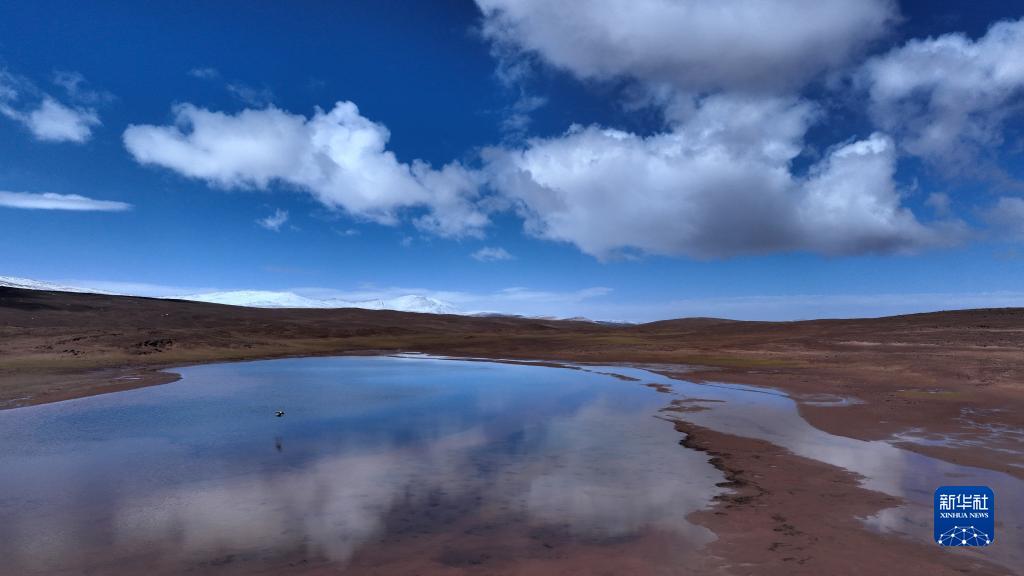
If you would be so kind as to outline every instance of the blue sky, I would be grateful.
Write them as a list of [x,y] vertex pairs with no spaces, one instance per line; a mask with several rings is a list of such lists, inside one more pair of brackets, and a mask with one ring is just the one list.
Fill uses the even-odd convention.
[[635,320],[697,315],[760,319],[874,315],[942,308],[1024,305],[1024,197],[1021,126],[1024,85],[1024,10],[1005,2],[889,2],[882,0],[759,3],[621,2],[610,0],[557,4],[527,0],[482,0],[475,2],[234,3],[66,2],[5,3],[0,20],[0,273],[152,296],[253,288],[362,299],[416,293],[447,299],[462,309]]

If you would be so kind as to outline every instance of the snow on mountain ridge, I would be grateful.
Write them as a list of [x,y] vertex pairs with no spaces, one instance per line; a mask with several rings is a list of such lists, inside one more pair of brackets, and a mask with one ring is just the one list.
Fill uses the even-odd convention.
[[[441,314],[464,314],[458,308],[449,302],[422,295],[410,294],[388,299],[372,299],[360,301],[350,301],[337,298],[318,299],[305,297],[289,291],[238,290],[174,296],[166,298],[228,305],[263,308],[355,308]],[[31,290],[105,294],[114,296],[115,293],[100,290],[62,285],[54,283],[10,276],[0,276],[0,287],[7,287]]]
[[427,312],[437,314],[461,314],[462,312],[452,304],[448,302],[430,297],[419,295],[405,295],[389,300],[390,306],[387,308],[394,309],[399,309],[412,312]]
[[[387,299],[372,299],[357,301],[350,301],[338,298],[310,298],[288,291],[238,290],[172,296],[165,298],[237,306],[263,308],[357,308],[375,310],[388,310],[423,313],[465,315],[481,317],[501,317],[547,319],[556,320],[560,318],[548,316],[538,317],[489,311],[485,312],[476,311],[466,312],[449,302],[424,295],[409,294]],[[103,294],[108,295],[129,295],[93,289],[61,285],[54,283],[10,276],[0,276],[0,286],[32,290]],[[576,316],[570,320],[605,323]]]
[[0,286],[5,287],[17,288],[31,290],[54,291],[84,293],[113,294],[113,293],[92,289],[67,286],[49,282],[40,281],[24,278],[5,276],[0,276]]
[[426,296],[411,294],[385,300],[381,299],[374,299],[362,301],[349,301],[337,298],[321,299],[307,298],[291,292],[243,290],[187,295],[175,297],[179,299],[238,306],[269,308],[355,308],[441,314],[461,314],[457,307],[447,302]]
[[177,299],[237,306],[269,308],[324,308],[336,306],[325,306],[323,301],[306,298],[291,292],[282,292],[251,290],[217,292],[177,296],[173,298]]

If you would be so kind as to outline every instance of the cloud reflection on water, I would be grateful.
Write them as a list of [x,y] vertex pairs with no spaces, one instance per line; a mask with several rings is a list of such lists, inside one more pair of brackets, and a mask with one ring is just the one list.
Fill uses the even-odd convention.
[[[33,426],[50,426],[49,453],[63,463],[49,488],[36,491],[29,483],[41,469],[39,450],[23,450],[19,459],[25,475],[6,489],[40,495],[69,489],[77,494],[30,510],[22,503],[5,516],[15,532],[34,524],[31,533],[50,537],[0,545],[16,572],[89,566],[173,573],[223,560],[261,562],[287,557],[322,559],[341,567],[358,553],[384,545],[395,552],[431,548],[414,542],[450,532],[500,529],[502,534],[525,534],[544,529],[567,541],[591,543],[636,538],[653,530],[670,535],[675,550],[691,549],[714,538],[708,530],[686,522],[686,514],[708,504],[722,478],[703,455],[680,449],[672,426],[653,417],[664,399],[642,386],[584,372],[533,367],[447,362],[441,371],[419,370],[424,360],[404,361],[410,375],[371,369],[358,378],[360,363],[347,372],[344,396],[325,396],[290,390],[290,398],[308,396],[327,407],[289,406],[286,418],[268,420],[261,407],[250,425],[248,408],[231,405],[238,400],[218,387],[203,397],[202,388],[225,376],[225,367],[189,369],[177,388],[162,394],[159,388],[134,391],[135,397],[84,399],[73,413],[41,410]],[[237,365],[250,402],[269,405],[276,392],[271,381],[282,377],[279,365],[259,376],[259,365]],[[95,441],[84,443],[57,425],[64,419],[89,420],[90,416],[124,415],[117,425],[97,424]],[[405,377],[456,391],[451,394],[411,394]],[[345,361],[326,371],[323,359],[310,361],[310,371],[336,378]],[[178,402],[204,417],[180,418]],[[13,427],[14,436],[28,442],[31,434]],[[196,393],[212,406],[195,407]],[[150,419],[137,417],[142,409],[153,411]],[[290,387],[304,380],[292,374]],[[130,436],[131,449],[118,435]],[[303,371],[301,361],[288,369]]]

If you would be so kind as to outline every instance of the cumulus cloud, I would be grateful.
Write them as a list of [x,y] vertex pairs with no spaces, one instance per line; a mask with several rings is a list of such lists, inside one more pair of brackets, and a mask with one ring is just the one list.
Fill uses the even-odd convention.
[[317,109],[311,118],[274,108],[248,109],[232,115],[186,104],[175,107],[175,124],[166,126],[130,125],[123,134],[124,144],[138,162],[167,168],[223,188],[266,188],[276,182],[308,192],[323,205],[383,224],[397,224],[403,210],[420,211],[414,222],[423,229],[444,236],[479,235],[489,219],[476,205],[480,176],[455,161],[437,170],[421,160],[403,164],[386,146],[391,133],[385,127],[362,116],[352,102],[339,102],[328,112]]
[[924,225],[903,205],[893,178],[896,158],[891,139],[879,134],[834,148],[804,176],[794,175],[789,164],[801,152],[805,131],[818,114],[813,104],[790,98],[750,98],[724,95],[706,98],[689,120],[668,132],[647,137],[617,130],[576,126],[560,137],[532,140],[525,149],[493,149],[488,152],[488,172],[496,189],[514,201],[530,233],[543,238],[567,242],[600,259],[636,252],[704,258],[793,250],[832,254],[911,251],[956,240],[960,224]]
[[98,200],[74,194],[38,193],[0,191],[0,207],[43,210],[92,211],[123,211],[131,209],[132,205],[127,203],[118,201]]
[[516,259],[513,255],[503,248],[499,247],[484,247],[479,249],[471,254],[472,258],[482,262],[506,261]]
[[260,226],[268,230],[275,231],[279,231],[282,225],[288,220],[289,216],[288,212],[280,209],[276,209],[274,214],[268,216],[257,220],[256,221]]
[[[563,135],[489,149],[479,170],[454,162],[437,169],[420,160],[401,163],[387,147],[389,130],[361,115],[353,102],[340,102],[328,112],[317,109],[311,118],[271,107],[226,114],[186,104],[175,107],[175,124],[131,126],[124,132],[124,144],[138,162],[164,167],[222,188],[266,188],[276,183],[306,191],[324,205],[382,224],[396,224],[406,217],[423,231],[446,237],[482,235],[490,212],[511,207],[523,217],[527,231],[538,237],[570,243],[601,260],[638,253],[708,258],[787,251],[805,251],[830,255],[907,252],[954,243],[964,237],[966,225],[952,218],[922,223],[902,202],[902,193],[894,180],[896,153],[892,140],[882,133],[837,145],[805,172],[797,173],[792,164],[801,153],[808,128],[822,116],[817,106],[800,98],[732,92],[692,99],[690,108],[664,132],[648,136],[596,126],[574,126]],[[480,252],[477,259],[500,259],[498,252]]]
[[820,163],[813,167],[809,176],[798,183],[794,203],[799,219],[797,231],[798,248],[829,254],[910,252],[927,247],[945,245],[959,241],[965,233],[964,225],[957,221],[944,221],[930,227],[920,223],[909,209],[902,206],[900,194],[893,179],[896,159],[893,141],[887,136],[874,134],[870,138],[841,146],[835,149]]
[[[955,242],[964,236],[965,226],[954,218],[923,224],[904,204],[895,180],[896,152],[891,138],[883,133],[837,145],[805,173],[795,173],[792,163],[802,152],[807,129],[823,115],[815,104],[785,95],[823,72],[838,68],[886,32],[896,15],[895,3],[885,0],[781,1],[728,0],[724,2],[591,0],[569,4],[527,0],[476,0],[484,15],[483,35],[491,40],[502,71],[527,69],[535,58],[587,80],[634,79],[642,85],[642,100],[661,106],[669,125],[662,134],[644,135],[596,126],[573,126],[562,136],[529,140],[525,145],[496,147],[485,152],[486,173],[490,186],[511,202],[525,221],[527,231],[539,237],[570,243],[600,259],[642,253],[708,258],[782,251],[807,251],[829,255],[906,252]],[[518,64],[510,55],[525,56]]]
[[81,85],[83,81],[81,75],[70,73],[58,73],[55,77],[55,82],[66,90],[71,98],[84,104],[66,104],[41,91],[30,81],[0,69],[0,114],[21,124],[29,130],[40,141],[84,143],[91,138],[93,129],[101,124],[97,111],[84,103],[98,101],[104,94],[86,90]]
[[630,77],[652,84],[667,84],[687,92],[724,89],[769,90],[793,87],[823,71],[842,64],[885,32],[896,16],[895,4],[889,0],[782,0],[770,3],[759,0],[587,0],[576,2],[551,2],[544,0],[476,0],[484,15],[483,34],[505,50],[511,47],[539,57],[554,66],[586,79]]
[[973,40],[960,33],[947,34],[934,38],[913,40],[865,63],[856,79],[869,93],[871,115],[881,127],[899,137],[902,145],[909,153],[933,159],[948,160],[973,155],[982,148],[1001,144],[1003,124],[1012,113],[1019,110],[1020,99],[1024,91],[1024,20],[997,22],[980,39]]

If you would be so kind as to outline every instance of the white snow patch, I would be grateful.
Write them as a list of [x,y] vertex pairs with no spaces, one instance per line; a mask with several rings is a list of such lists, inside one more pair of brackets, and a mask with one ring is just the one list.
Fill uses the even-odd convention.
[[318,299],[304,297],[292,292],[260,291],[244,290],[187,295],[176,297],[179,299],[238,306],[266,308],[357,308],[377,310],[388,310],[440,314],[462,314],[460,310],[452,304],[438,299],[420,295],[411,294],[389,299],[376,299],[360,301],[349,301],[336,298]]
[[54,283],[23,278],[7,276],[0,276],[0,287],[7,287],[31,290],[54,291],[83,293],[114,294],[114,293],[99,290],[84,288],[61,285]]

